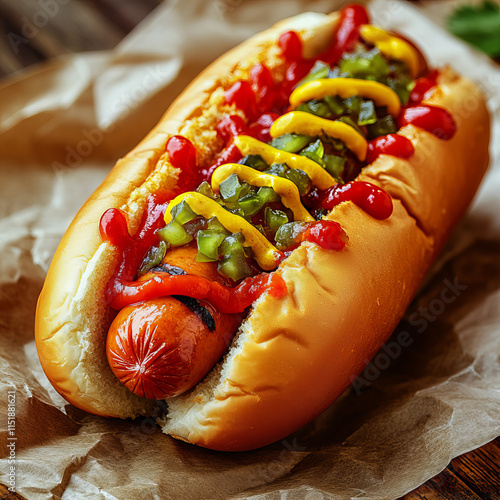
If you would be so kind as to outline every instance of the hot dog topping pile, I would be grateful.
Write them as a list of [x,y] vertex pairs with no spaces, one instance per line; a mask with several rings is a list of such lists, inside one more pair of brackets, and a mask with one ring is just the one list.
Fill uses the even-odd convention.
[[[362,168],[383,153],[407,159],[414,153],[412,143],[397,132],[404,125],[413,124],[445,140],[453,136],[456,128],[452,117],[443,109],[421,104],[422,100],[437,84],[437,71],[429,72],[419,51],[408,41],[369,24],[367,12],[357,5],[344,8],[332,45],[313,59],[303,59],[301,38],[294,32],[283,33],[278,42],[285,61],[285,75],[283,81],[275,82],[270,70],[260,63],[251,68],[248,81],[238,81],[225,91],[226,102],[244,112],[247,123],[237,114],[226,116],[218,123],[217,131],[225,145],[211,166],[197,165],[197,154],[192,142],[181,136],[172,136],[165,147],[171,164],[181,170],[177,192],[158,193],[151,198],[140,228],[133,237],[128,233],[125,215],[117,209],[110,209],[102,216],[100,228],[102,237],[120,248],[123,258],[105,292],[109,305],[116,310],[141,301],[173,295],[187,296],[208,302],[222,313],[243,312],[264,291],[278,297],[287,292],[279,273],[264,273],[276,269],[288,253],[307,240],[329,250],[341,251],[347,242],[347,236],[337,222],[323,218],[336,204],[350,200],[376,219],[387,219],[393,211],[389,194],[376,186],[355,180]],[[199,275],[165,272],[164,266],[170,251],[184,246],[197,248],[195,261],[215,266],[223,279],[214,281]],[[148,391],[164,398],[178,392]]]

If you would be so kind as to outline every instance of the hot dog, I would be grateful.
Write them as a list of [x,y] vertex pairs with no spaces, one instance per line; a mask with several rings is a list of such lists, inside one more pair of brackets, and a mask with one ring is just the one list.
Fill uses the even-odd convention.
[[[422,54],[407,40],[370,25],[366,10],[356,5],[329,16],[309,14],[285,21],[234,49],[208,68],[186,89],[146,139],[119,163],[78,214],[56,253],[39,301],[36,324],[37,345],[43,368],[58,391],[72,403],[95,414],[125,418],[154,413],[155,399],[167,397],[168,413],[157,420],[165,432],[180,439],[217,450],[244,450],[266,445],[289,434],[324,410],[353,381],[399,321],[427,271],[475,193],[488,164],[489,117],[478,87],[447,69],[429,70]],[[178,374],[172,364],[159,362],[162,354],[185,344],[190,347]],[[202,306],[214,320],[216,335],[209,336],[210,326],[185,302]],[[156,376],[146,373],[150,345]],[[475,105],[463,109],[463,99]]]
[[[128,306],[121,310],[109,328],[106,345],[107,358],[111,369],[121,383],[138,396],[153,399],[162,399],[182,394],[194,386],[209,372],[226,350],[243,317],[238,314],[222,314],[209,303],[183,296],[168,296]],[[224,281],[213,266],[207,263],[199,263],[195,261],[196,249],[189,247],[171,251],[158,267],[139,278],[144,281],[151,279],[155,273],[166,273],[170,275],[184,275],[188,273],[204,277],[216,281]]]

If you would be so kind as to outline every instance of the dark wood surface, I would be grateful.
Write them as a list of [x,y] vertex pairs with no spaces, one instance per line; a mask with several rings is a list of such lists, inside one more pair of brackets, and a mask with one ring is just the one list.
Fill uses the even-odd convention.
[[[111,49],[138,23],[162,1],[160,0],[73,0],[65,3],[56,1],[50,5],[57,5],[51,10],[41,8],[42,3],[31,0],[0,0],[0,77],[13,73],[30,65],[62,54],[81,51]],[[404,500],[431,499],[442,500],[481,499],[485,500],[500,499],[500,437],[484,446],[454,459],[444,471],[404,497]],[[18,499],[23,497],[15,494],[10,494],[5,486],[0,485],[0,498],[5,499]]]
[[0,0],[0,77],[10,74],[37,62],[71,52],[111,49],[136,25],[159,4],[161,0],[56,0],[49,2],[30,0]]
[[432,478],[415,490],[402,497],[402,500],[487,500],[500,499],[500,437],[482,447],[453,459],[445,470],[440,474]]

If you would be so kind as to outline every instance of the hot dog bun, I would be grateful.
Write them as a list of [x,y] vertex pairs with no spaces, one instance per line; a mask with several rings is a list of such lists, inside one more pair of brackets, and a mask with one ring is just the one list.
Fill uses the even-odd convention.
[[[393,197],[394,213],[385,221],[376,220],[350,202],[337,205],[327,217],[340,223],[350,238],[342,252],[328,252],[311,243],[302,243],[279,267],[288,289],[286,298],[274,298],[265,293],[254,304],[224,360],[191,393],[168,400],[168,415],[159,420],[165,433],[199,445],[220,450],[245,450],[259,447],[282,438],[319,414],[337,398],[386,340],[402,316],[424,276],[472,198],[488,165],[489,119],[484,99],[475,85],[445,69],[428,103],[446,108],[457,124],[457,134],[447,142],[409,124],[398,132],[411,140],[416,153],[408,160],[382,155],[357,178],[381,186]],[[323,51],[335,30],[338,15],[306,14],[284,21],[250,39],[212,64],[185,90],[147,137],[114,167],[110,175],[80,210],[56,252],[39,300],[36,322],[37,347],[43,368],[56,389],[71,403],[91,413],[124,418],[154,413],[155,402],[135,396],[116,380],[108,365],[105,352],[106,334],[114,314],[105,304],[104,291],[119,258],[111,245],[101,241],[97,227],[102,213],[112,207],[120,208],[128,214],[132,233],[137,226],[148,195],[159,189],[174,186],[178,173],[163,152],[168,138],[179,133],[192,141],[202,158],[210,158],[222,147],[213,130],[223,115],[236,112],[225,104],[222,89],[248,76],[250,66],[263,60],[278,78],[283,66],[275,43],[281,33],[294,29],[301,34],[307,56]]]

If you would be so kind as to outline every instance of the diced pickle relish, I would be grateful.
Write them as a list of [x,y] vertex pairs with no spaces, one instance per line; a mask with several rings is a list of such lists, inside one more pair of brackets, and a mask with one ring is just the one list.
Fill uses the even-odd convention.
[[[365,137],[369,136],[363,128],[364,126],[376,124],[379,120],[392,119],[392,116],[388,114],[386,106],[376,106],[372,100],[362,98],[358,96],[354,96],[341,101],[341,106],[336,107],[336,113],[332,112],[330,107],[327,103],[325,98],[321,100],[311,100],[301,104],[294,109],[297,111],[304,111],[323,118],[339,120],[352,126],[357,131]],[[275,144],[280,144],[274,138]]]
[[326,96],[322,99],[327,105],[334,116],[340,116],[346,111],[346,106],[342,99],[338,96]]
[[[254,156],[254,158],[259,158],[259,170],[266,174],[275,175],[279,177],[285,178],[293,182],[297,187],[301,196],[307,194],[312,187],[312,182],[308,175],[303,170],[290,168],[284,163],[274,163],[269,166],[264,162],[260,156]],[[248,166],[248,164],[245,160],[246,157],[240,161],[240,163]]]
[[341,117],[337,120],[349,125],[354,128],[357,132],[363,135],[365,135],[360,127],[357,122],[357,118],[356,120],[350,115],[345,115]]
[[181,203],[173,207],[171,213],[173,218],[178,224],[182,225],[196,218],[197,214],[194,213],[186,202],[182,201]]
[[270,233],[274,233],[284,224],[288,223],[289,219],[287,215],[284,211],[280,210],[275,210],[267,206],[264,211],[264,217],[265,225]]
[[[244,247],[245,238],[243,234],[239,232],[237,238],[227,230],[216,217],[207,220],[203,217],[198,216],[189,206],[185,200],[173,207],[171,213],[175,217],[163,228],[156,232],[161,240],[172,246],[181,246],[189,243],[195,238],[198,251],[196,260],[204,262],[218,262],[218,268],[221,273],[234,280],[238,280],[250,275],[250,268],[244,259],[254,255],[251,247]],[[281,225],[293,220],[293,213],[281,205],[280,198],[274,190],[268,186],[255,187],[239,180],[237,174],[231,174],[220,186],[219,198],[214,192],[218,203],[231,212],[244,218],[262,233],[263,237],[274,235]],[[274,171],[278,170],[285,176],[291,170],[284,165],[274,164]],[[183,224],[178,223],[178,219],[187,221]],[[268,205],[274,205],[282,208],[272,208]],[[259,219],[252,219],[260,213]],[[191,225],[195,230],[186,229]]]
[[300,155],[305,156],[314,161],[320,165],[324,168],[326,167],[325,163],[323,160],[324,152],[324,148],[323,144],[319,138],[315,142],[310,144],[299,153]]
[[343,183],[343,179],[342,179],[347,159],[344,157],[338,155],[326,154],[323,159],[325,166],[325,168],[331,176],[335,178],[338,182]]
[[216,197],[210,185],[207,181],[203,181],[198,187],[196,191],[204,195],[213,200],[216,200]]
[[249,166],[257,170],[262,171],[269,167],[268,166],[264,161],[261,156],[257,155],[247,155],[238,162],[242,164]]
[[363,126],[375,123],[377,120],[376,110],[373,101],[365,101],[360,103],[358,114],[358,118],[357,122],[359,126]]
[[217,261],[219,256],[218,250],[222,242],[228,234],[228,232],[224,232],[213,230],[201,230],[197,232],[196,240],[199,253],[196,259],[198,261]]
[[[206,229],[198,229],[194,235],[198,251],[195,261],[201,262],[218,262],[218,270],[224,275],[235,281],[245,278],[252,274],[249,266],[246,261],[246,254],[252,254],[250,247],[247,251],[244,247],[245,238],[242,233],[231,234],[215,217],[207,220],[195,214],[195,218],[203,221],[198,226]],[[189,243],[193,240],[193,236],[188,233],[183,225],[173,219],[166,227],[156,232],[161,239],[159,246],[165,245],[180,246]],[[164,252],[161,258],[155,257],[154,262],[149,268],[160,263],[164,256]],[[186,205],[181,210],[186,211]],[[141,268],[145,266],[144,261]],[[191,222],[187,221],[185,225]]]
[[339,77],[361,78],[372,79],[384,83],[384,81],[390,73],[389,64],[381,53],[379,49],[375,48],[367,50],[362,45],[354,52],[344,54],[339,63]]
[[313,99],[301,104],[295,108],[295,110],[307,112],[324,118],[333,118],[336,116],[324,100],[317,100]]
[[[230,212],[243,218],[274,244],[278,250],[284,251],[292,249],[303,241],[303,235],[311,223],[303,220],[294,220],[293,213],[282,205],[283,201],[271,186],[262,185],[256,186],[245,180],[238,177],[236,166],[225,165],[218,168],[229,174],[213,187],[207,182],[200,184],[197,191],[217,203]],[[217,262],[220,273],[236,281],[251,275],[251,268],[246,260],[253,254],[251,247],[244,247],[245,238],[241,232],[237,239],[214,218],[209,222],[195,213],[186,202],[182,201],[172,209],[172,220],[157,234],[170,245],[177,246],[189,243],[195,238],[198,251],[196,260],[206,262]],[[286,133],[271,141],[272,147],[307,157],[321,166],[338,182],[344,184],[346,175],[353,170],[352,154],[341,140],[329,136],[315,137],[293,133]],[[327,97],[328,105],[343,113],[338,119],[354,128],[360,133],[365,133],[355,120],[363,120],[370,125],[381,123],[387,126],[386,120],[377,120],[377,110],[386,111],[383,107],[376,108],[373,101],[354,96],[344,99]],[[314,186],[310,178],[303,170],[291,168],[285,163],[273,163],[269,166],[260,155],[251,154],[242,158],[239,163],[263,174],[277,176],[292,182],[297,188],[300,196],[306,196]],[[320,219],[324,211],[316,209],[315,216]],[[187,230],[189,224],[198,231]]]
[[275,236],[275,243],[277,248],[281,250],[288,250],[293,248],[299,245],[302,240],[302,236],[310,225],[308,223],[300,222],[290,222],[280,226]]
[[273,202],[278,202],[280,198],[271,187],[264,186],[259,188],[257,192],[254,192],[243,197],[238,200],[238,205],[243,211],[246,217],[251,217],[255,215],[267,204]]
[[388,115],[378,120],[374,123],[367,126],[367,134],[369,139],[374,139],[380,136],[383,136],[394,133],[398,130],[398,127],[392,116]]
[[[271,87],[280,88],[265,65],[251,71],[250,82],[254,88],[248,126],[241,120],[241,126],[224,139],[227,151],[234,150],[234,159],[225,161],[238,161],[237,150],[244,156],[238,162],[263,174],[277,176],[292,182],[297,187],[300,197],[316,220],[329,213],[326,208],[309,203],[312,192],[322,193],[327,188],[314,186],[311,177],[319,184],[317,167],[313,168],[309,159],[324,169],[334,184],[343,185],[354,179],[360,172],[366,157],[367,141],[395,133],[399,129],[395,120],[399,112],[399,102],[405,106],[415,83],[411,73],[414,69],[415,53],[400,60],[391,58],[399,49],[394,51],[375,40],[362,41],[357,33],[336,57],[327,57],[307,66],[302,58],[302,69],[294,70],[295,88],[316,80],[329,79],[351,79],[372,81],[385,86],[385,90],[371,90],[375,86],[365,82],[354,87],[361,95],[351,95],[340,89],[337,95],[322,95],[314,99],[295,102],[294,111],[302,111],[332,121],[342,122],[352,127],[361,138],[353,142],[351,131],[340,135],[340,127],[319,132],[319,122],[312,128],[271,132],[272,139],[263,139],[270,129],[253,134],[251,130],[271,108],[261,108],[264,95],[269,103],[273,100]],[[203,181],[196,190],[232,213],[244,219],[275,245],[278,250],[290,250],[302,242],[311,222],[306,222],[289,208],[271,186],[262,185],[262,180],[254,187],[255,178],[239,170],[244,179],[233,173],[222,174],[216,185]],[[244,233],[229,233],[216,218],[208,220],[198,216],[187,206],[172,209],[172,221],[158,233],[166,246],[197,242],[199,260],[217,262],[219,271],[235,281],[252,274],[247,259],[255,256],[251,247],[246,246]],[[252,143],[243,148],[238,140],[239,135],[247,135],[268,143],[273,148],[292,154],[284,155],[257,147]],[[300,37],[290,37],[298,45],[293,51],[285,44],[289,57],[300,57]],[[227,102],[245,111],[250,107],[226,95]],[[159,248],[151,250],[145,266],[156,260],[161,253]],[[270,128],[282,112],[273,109],[266,126]],[[394,44],[393,36],[381,30],[367,30],[388,38]],[[246,88],[245,100],[249,100],[252,90],[247,82],[239,83]],[[256,73],[267,77],[256,82]],[[273,187],[282,193],[282,189],[274,183]],[[208,171],[212,174],[219,162]],[[327,89],[338,88],[327,84]],[[273,154],[279,159],[273,163]],[[384,151],[377,148],[376,155]],[[291,73],[284,78],[291,80]],[[336,64],[331,66],[322,60]],[[308,160],[296,160],[302,156]],[[372,147],[370,160],[374,155]]]
[[[385,57],[378,48],[368,48],[359,43],[356,50],[352,52],[344,53],[336,68],[329,68],[325,63],[320,62],[315,65],[298,86],[311,81],[323,78],[354,78],[372,80],[385,84],[395,91],[403,105],[407,103],[415,82],[407,65],[403,61],[390,60]],[[321,113],[327,113],[326,108],[318,102],[310,106],[311,112],[320,116],[328,117]],[[330,109],[335,114],[336,110]]]
[[235,174],[231,174],[226,180],[221,183],[219,188],[220,192],[220,197],[224,202],[229,203],[236,202],[250,192],[251,187],[247,182],[240,183],[238,176]]
[[163,228],[158,231],[158,236],[164,241],[173,246],[182,246],[190,243],[193,238],[184,228],[182,224],[181,224],[174,219]]
[[316,61],[316,62],[306,77],[299,82],[298,86],[313,80],[323,78],[327,78],[331,70],[330,69],[329,65],[322,61]]
[[160,264],[165,256],[169,246],[169,244],[162,240],[157,245],[150,248],[146,256],[143,260],[139,269],[138,274],[140,276],[144,275],[151,269],[156,266]]
[[355,115],[359,114],[360,107],[363,102],[364,102],[362,98],[360,96],[354,95],[356,96],[349,97],[344,100],[345,106],[347,108],[347,112],[351,115],[351,114],[355,114]]
[[251,275],[251,270],[246,260],[245,251],[243,245],[245,239],[242,233],[236,233],[226,237],[222,242],[219,248],[222,257],[218,264],[218,271],[222,274],[230,278],[234,281],[238,281]]
[[288,152],[295,153],[301,150],[305,147],[312,141],[311,137],[304,135],[292,133],[281,135],[282,136],[273,139],[269,144],[273,147]]
[[310,153],[320,158],[323,158],[324,152],[324,148],[323,144],[320,139],[318,139],[314,142],[312,142],[301,151],[301,154],[308,153]]
[[[400,127],[410,123],[435,133],[444,122],[448,130],[443,139],[453,134],[453,120],[445,111],[419,105],[427,92],[437,85],[437,74],[426,73],[428,67],[418,51],[390,34],[367,24],[369,20],[363,6],[355,5],[343,9],[332,44],[314,59],[304,58],[300,35],[292,31],[282,34],[278,42],[284,61],[283,80],[275,81],[272,73],[262,62],[249,69],[249,81],[236,81],[224,93],[226,104],[244,112],[225,116],[217,125],[216,131],[225,146],[209,164],[198,164],[195,145],[182,136],[170,137],[166,149],[170,164],[180,172],[178,184],[155,204],[157,192],[149,198],[146,221],[132,238],[128,233],[125,215],[116,209],[110,209],[101,217],[100,230],[102,238],[119,247],[124,257],[115,279],[111,280],[106,291],[108,304],[117,309],[134,302],[171,294],[187,294],[210,302],[223,312],[243,312],[264,290],[278,298],[287,292],[279,273],[252,277],[231,288],[193,276],[180,276],[189,279],[181,282],[164,273],[145,283],[132,281],[132,276],[154,266],[170,243],[157,237],[164,232],[176,243],[192,238],[188,245],[198,245],[198,259],[216,262],[220,272],[237,281],[259,271],[249,259],[255,259],[262,270],[272,271],[288,252],[303,241],[315,243],[328,250],[341,250],[348,239],[336,222],[323,218],[336,203],[349,199],[376,218],[386,217],[392,204],[390,196],[374,196],[375,186],[362,182],[351,182],[365,164],[375,161],[379,154],[408,158],[413,152],[412,142],[397,133],[379,135],[397,130],[394,118]],[[369,93],[369,100],[358,85],[346,103],[340,96],[341,92],[327,92],[296,104],[291,107],[330,120],[342,120],[360,131],[369,141],[367,155],[362,157],[358,149],[324,133],[296,131],[296,135],[306,135],[302,142],[270,134],[274,122],[287,111],[291,94],[301,85],[321,79],[343,79],[344,88],[349,87],[348,78],[384,85],[392,94],[392,98],[380,98],[381,93]],[[279,202],[267,202],[255,216],[237,204],[246,197],[248,207],[253,205],[260,189],[249,189],[241,179],[231,194],[237,200],[225,203],[217,188],[210,184],[213,172],[221,165],[237,162],[261,172],[280,176],[292,181],[298,189],[305,207],[317,221],[307,223],[294,218],[294,213]],[[179,209],[179,217],[173,217],[170,229],[162,228],[158,214],[165,212],[165,222],[170,223],[168,201],[180,197],[182,192],[204,216],[193,217],[187,210]],[[227,229],[199,203],[199,197],[208,199],[212,209],[231,230]],[[263,261],[261,243],[255,234],[267,236]],[[251,228],[241,227],[240,220],[251,222]],[[274,145],[282,150],[267,146],[275,138]],[[272,240],[283,252],[269,244]],[[270,191],[263,190],[261,197]]]

